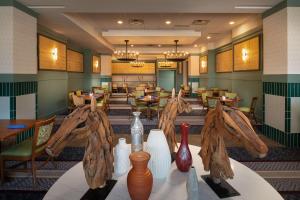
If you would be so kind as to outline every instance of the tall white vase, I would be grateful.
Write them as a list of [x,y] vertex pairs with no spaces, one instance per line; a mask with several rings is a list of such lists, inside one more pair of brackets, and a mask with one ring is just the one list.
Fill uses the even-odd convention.
[[193,167],[191,167],[189,171],[189,172],[186,184],[187,192],[188,196],[188,200],[199,200],[200,198],[199,191],[198,180],[195,168]]
[[125,138],[119,138],[119,141],[115,148],[114,163],[114,172],[116,176],[120,176],[124,174],[128,171],[130,167],[130,163],[129,156],[131,152],[130,145],[127,145],[126,140]]
[[146,146],[146,150],[151,156],[149,163],[148,161],[148,166],[151,171],[154,178],[159,179],[163,179],[167,177],[169,173],[171,165],[171,156],[167,141],[163,131],[159,129],[152,129],[148,137]]

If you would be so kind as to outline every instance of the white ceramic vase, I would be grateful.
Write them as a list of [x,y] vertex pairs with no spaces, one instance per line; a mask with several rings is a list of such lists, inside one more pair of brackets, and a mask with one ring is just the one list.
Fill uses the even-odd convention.
[[130,145],[127,145],[126,140],[125,138],[119,138],[119,141],[115,148],[114,154],[115,152],[114,159],[114,172],[116,176],[120,176],[124,174],[128,171],[130,167],[130,163],[129,156],[131,152]]
[[199,200],[200,198],[199,191],[198,180],[195,168],[192,166],[189,171],[188,174],[189,172],[187,179],[186,185],[188,197],[188,200]]
[[163,131],[158,129],[152,129],[148,137],[146,146],[146,150],[151,156],[149,163],[148,161],[148,166],[152,173],[154,178],[157,179],[163,179],[167,177],[169,173],[171,165],[171,156],[167,141],[165,135]]

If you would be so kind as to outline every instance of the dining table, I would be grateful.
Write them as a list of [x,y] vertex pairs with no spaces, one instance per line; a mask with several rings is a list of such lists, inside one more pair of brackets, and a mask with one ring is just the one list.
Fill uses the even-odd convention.
[[145,96],[144,96],[137,98],[137,100],[146,104],[147,108],[147,118],[150,119],[151,119],[152,115],[151,117],[151,112],[150,108],[153,104],[157,104],[159,102],[159,98],[157,96],[147,95]]
[[93,97],[97,100],[98,100],[104,97],[104,93],[98,94],[90,94],[86,93],[88,94],[84,94],[80,96],[83,97],[85,102],[90,102],[92,97]]
[[[15,120],[3,119],[1,120],[0,121],[0,153],[1,151],[1,143],[5,140],[9,138],[17,135],[34,127],[37,120],[31,119],[19,119]],[[9,128],[10,125],[24,125],[24,127],[16,128]]]
[[237,107],[237,105],[242,99],[240,97],[232,98],[228,98],[224,96],[222,96],[221,98],[220,96],[220,101],[223,105],[227,104],[228,105],[232,105],[232,107]]
[[[193,163],[196,173],[195,177],[198,183],[198,192],[201,199],[210,200],[218,200],[222,199],[231,200],[284,200],[281,196],[267,181],[254,171],[237,161],[230,158],[231,167],[234,173],[233,179],[226,180],[227,183],[239,193],[235,196],[224,198],[220,198],[214,191],[205,181],[203,177],[210,174],[209,172],[204,170],[201,157],[198,154],[201,148],[193,145],[188,145],[193,159]],[[82,198],[87,195],[91,191],[86,181],[82,162],[80,162],[64,173],[64,174],[53,184],[44,197],[43,200],[63,200],[86,199],[88,198]],[[164,179],[153,179],[153,186],[149,200],[184,200],[188,199],[186,184],[189,173],[180,172],[177,168],[175,162],[172,162],[168,176]],[[105,191],[106,197],[102,198],[98,197],[98,199],[115,200],[131,200],[127,187],[127,172],[122,175],[113,174],[112,179],[117,182],[111,187],[109,191]],[[97,195],[93,197],[97,200]],[[145,147],[148,144],[144,143]]]

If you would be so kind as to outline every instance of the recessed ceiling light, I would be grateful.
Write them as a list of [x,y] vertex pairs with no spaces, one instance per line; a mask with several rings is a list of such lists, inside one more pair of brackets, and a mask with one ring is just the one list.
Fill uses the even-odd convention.
[[166,24],[169,25],[172,23],[170,20],[165,21]]
[[211,39],[211,36],[207,36],[207,39]]
[[123,21],[122,20],[118,20],[117,23],[119,24],[123,24]]
[[198,45],[196,44],[194,44],[194,47],[198,47]]
[[236,9],[269,9],[273,7],[271,6],[254,6],[248,5],[242,6],[244,5],[238,5],[240,6],[235,6]]
[[158,44],[158,47],[161,47],[161,44]]
[[134,47],[134,45],[132,44],[129,46]]
[[230,25],[234,25],[236,23],[234,21],[230,21],[229,23]]

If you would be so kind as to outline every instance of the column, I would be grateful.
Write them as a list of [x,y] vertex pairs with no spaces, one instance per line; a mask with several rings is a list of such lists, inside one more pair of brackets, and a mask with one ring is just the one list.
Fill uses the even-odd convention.
[[111,90],[112,76],[112,56],[110,55],[101,55],[101,75],[100,82],[101,86],[108,87],[110,91]]
[[263,134],[289,147],[300,147],[300,48],[300,2],[286,0],[282,2],[263,14],[264,54],[263,86],[264,100],[264,117]]

